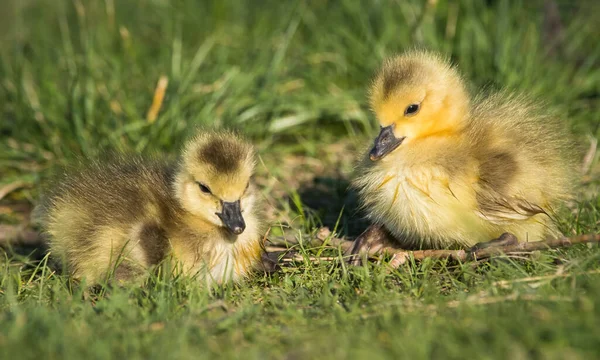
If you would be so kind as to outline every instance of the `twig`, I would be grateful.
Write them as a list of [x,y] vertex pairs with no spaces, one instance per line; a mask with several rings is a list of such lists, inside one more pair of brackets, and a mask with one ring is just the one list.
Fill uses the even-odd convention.
[[594,270],[590,271],[577,273],[562,273],[550,275],[529,277],[522,278],[511,280],[502,280],[493,282],[492,285],[500,287],[505,288],[515,283],[526,283],[540,281],[557,279],[558,278],[566,278],[575,276],[586,275],[595,275],[600,274],[600,270]]
[[316,257],[312,256],[308,257],[309,258],[303,256],[296,253],[291,256],[284,256],[280,261],[285,263],[288,262],[303,262],[307,260],[313,263],[316,263],[324,261],[327,262],[333,261],[339,258],[335,257]]
[[555,302],[575,302],[578,298],[573,297],[550,295],[550,296],[527,294],[512,293],[504,296],[498,296],[474,295],[461,300],[452,300],[444,303],[436,304],[425,304],[421,301],[407,300],[397,300],[384,302],[376,307],[376,311],[368,313],[360,313],[361,320],[381,316],[381,307],[401,307],[404,312],[409,313],[414,313],[427,314],[431,315],[447,309],[455,309],[464,306],[484,306],[510,302],[538,302],[542,303]]
[[[510,256],[528,254],[534,251],[571,246],[575,244],[600,242],[600,235],[591,234],[571,237],[565,237],[535,242],[524,242],[513,245],[501,247],[493,247],[471,250],[419,250],[411,251],[387,247],[378,248],[376,253],[371,252],[367,255],[373,258],[378,254],[392,255],[390,266],[397,267],[405,263],[408,259],[423,260],[427,258],[440,259],[449,259],[462,262],[469,261],[476,261],[502,255],[506,255]],[[346,251],[353,247],[353,242],[345,239],[331,236],[331,232],[326,228],[320,228],[315,237],[303,237],[301,238],[288,236],[268,238],[270,242],[279,248],[297,244],[301,241],[307,242],[313,245],[317,245],[322,244],[326,241],[331,247],[340,247]]]
[[273,252],[284,252],[288,250],[290,248],[278,246],[266,246],[265,249],[265,251],[270,253]]
[[473,305],[487,305],[512,301],[528,301],[551,302],[572,302],[575,300],[571,297],[559,296],[541,296],[528,294],[520,295],[517,292],[506,296],[484,297],[469,297],[464,301],[454,300],[446,303],[446,307],[451,308],[456,308],[464,304]]
[[530,252],[538,250],[546,250],[552,248],[567,247],[575,244],[590,243],[595,243],[600,242],[600,235],[596,234],[587,234],[570,237],[565,237],[535,242],[524,242],[514,245],[501,248],[497,248],[491,247],[478,250],[469,254],[475,259],[488,258],[495,255],[523,252]]
[[31,186],[31,183],[30,183],[23,181],[16,181],[6,185],[1,188],[0,189],[0,200],[2,200],[5,196],[18,189]]
[[587,243],[595,243],[600,242],[600,235],[580,235],[568,238],[566,237],[555,239],[549,239],[545,241],[533,242],[525,242],[514,245],[502,247],[492,247],[474,250],[427,250],[409,251],[387,247],[380,250],[381,253],[392,255],[392,265],[397,266],[404,264],[411,257],[417,260],[422,260],[427,258],[442,259],[450,259],[463,262],[468,261],[486,259],[502,255],[511,255],[527,253],[539,250],[545,250],[553,248],[566,247],[576,244]]

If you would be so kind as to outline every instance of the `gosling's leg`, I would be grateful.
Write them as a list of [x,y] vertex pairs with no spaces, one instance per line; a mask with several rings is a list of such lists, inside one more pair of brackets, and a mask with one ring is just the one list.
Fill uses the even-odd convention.
[[268,253],[266,252],[261,255],[261,260],[258,266],[258,270],[262,270],[266,273],[274,273],[282,269],[278,262],[280,255],[285,252],[272,252]]
[[382,225],[372,224],[360,235],[356,238],[352,247],[349,253],[350,256],[348,261],[352,265],[359,265],[371,255],[375,255],[384,248],[393,246],[394,239]]
[[470,252],[473,253],[479,250],[491,248],[496,248],[500,250],[507,247],[517,245],[518,243],[518,239],[514,234],[506,232],[501,235],[497,238],[486,242],[482,242],[475,245],[470,249]]

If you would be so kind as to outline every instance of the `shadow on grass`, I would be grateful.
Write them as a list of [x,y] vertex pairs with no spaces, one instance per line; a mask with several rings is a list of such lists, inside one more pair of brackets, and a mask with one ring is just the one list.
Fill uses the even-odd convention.
[[25,262],[26,259],[36,262],[43,259],[49,249],[45,238],[31,222],[31,214],[34,206],[28,201],[24,200],[8,200],[4,199],[0,206],[0,255],[5,256],[10,259],[20,259]]
[[355,191],[349,187],[349,180],[340,177],[318,176],[309,183],[304,184],[298,189],[298,193],[304,206],[313,210],[316,212],[323,225],[328,227],[333,230],[338,224],[337,232],[342,235],[354,238],[364,231],[368,225],[368,221],[364,218],[364,214],[359,209],[358,197]]

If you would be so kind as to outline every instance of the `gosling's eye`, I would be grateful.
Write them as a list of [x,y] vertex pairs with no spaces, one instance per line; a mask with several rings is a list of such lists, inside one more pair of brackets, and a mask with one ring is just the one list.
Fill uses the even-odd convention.
[[419,104],[412,104],[408,106],[405,111],[405,116],[412,116],[416,114],[419,110],[420,108]]
[[199,187],[202,192],[207,194],[211,194],[211,192],[210,188],[205,185],[201,183],[198,183]]

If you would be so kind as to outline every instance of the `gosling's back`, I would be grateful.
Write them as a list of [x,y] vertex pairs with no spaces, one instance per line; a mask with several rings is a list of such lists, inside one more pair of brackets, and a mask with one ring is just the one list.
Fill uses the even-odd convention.
[[[572,198],[576,171],[573,160],[574,152],[567,129],[558,118],[546,110],[539,104],[522,95],[514,95],[503,93],[497,93],[482,99],[475,99],[471,112],[467,136],[470,142],[471,152],[475,157],[479,166],[479,179],[478,204],[485,217],[491,221],[499,221],[522,220],[537,213],[543,213],[552,217],[559,206],[564,202]],[[558,232],[553,221],[546,221],[546,235],[558,236]]]
[[181,209],[176,199],[173,198],[171,186],[175,175],[175,164],[160,159],[144,159],[140,157],[116,157],[109,161],[95,162],[67,171],[54,189],[48,195],[44,205],[46,230],[50,236],[52,253],[63,258],[67,261],[66,265],[76,277],[85,277],[91,283],[99,282],[105,275],[109,263],[113,266],[119,264],[117,276],[123,278],[129,278],[133,273],[162,261],[167,249],[165,230],[170,228],[179,216]]

